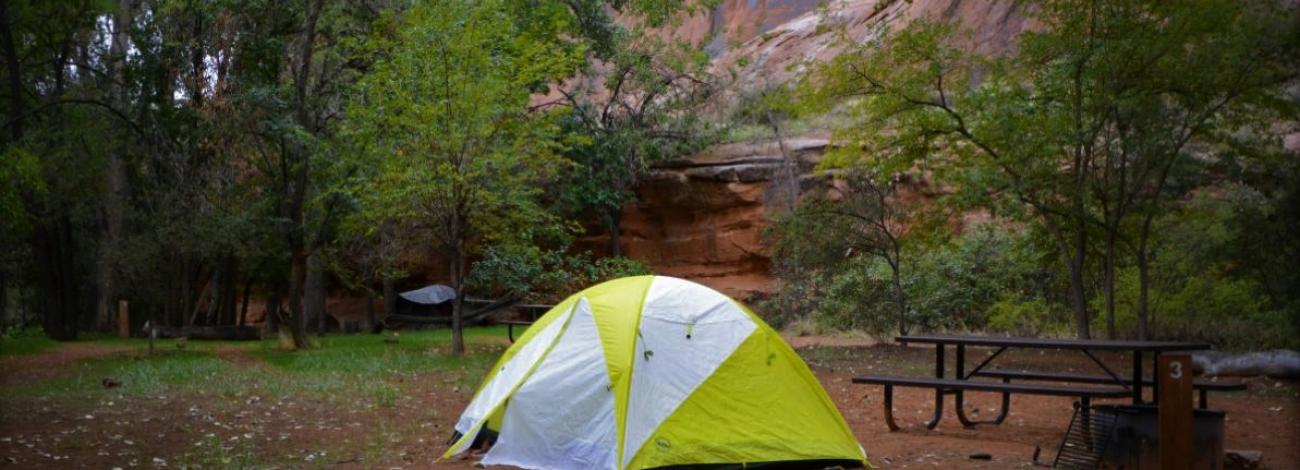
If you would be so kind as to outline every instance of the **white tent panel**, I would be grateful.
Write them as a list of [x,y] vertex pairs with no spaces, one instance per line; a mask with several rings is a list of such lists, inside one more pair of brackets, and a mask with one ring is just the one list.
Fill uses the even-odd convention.
[[566,322],[574,310],[570,309],[564,316],[556,319],[519,350],[517,354],[500,367],[489,383],[484,385],[463,413],[455,427],[456,432],[467,434],[506,398],[527,375],[534,365],[545,355],[548,348],[563,329]]
[[580,299],[575,308],[567,328],[551,351],[535,371],[509,400],[498,440],[481,462],[486,465],[509,465],[526,468],[585,469],[601,469],[616,468],[617,436],[614,406],[614,396],[608,375],[603,349],[590,306],[586,299]]
[[670,414],[747,338],[754,332],[756,326],[740,307],[724,295],[701,285],[675,278],[656,277],[647,293],[640,322],[628,401],[623,458],[623,465],[627,465],[649,437]]

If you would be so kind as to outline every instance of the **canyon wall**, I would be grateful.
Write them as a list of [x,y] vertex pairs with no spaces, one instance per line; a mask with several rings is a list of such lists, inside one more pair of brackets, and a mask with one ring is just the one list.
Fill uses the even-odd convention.
[[[624,255],[645,261],[656,273],[686,278],[702,283],[742,300],[754,300],[772,293],[775,286],[764,231],[782,194],[774,186],[784,159],[776,141],[725,144],[683,159],[659,164],[636,190],[637,201],[624,209],[620,245]],[[886,31],[920,19],[958,25],[965,46],[982,53],[997,54],[1013,49],[1013,38],[1031,25],[1013,1],[985,0],[723,0],[711,11],[686,20],[673,34],[706,46],[720,74],[735,78],[725,86],[724,100],[740,91],[786,83],[816,62],[828,60],[838,53],[837,30],[858,43],[873,40]],[[807,180],[829,140],[825,133],[785,140],[786,151],[796,163],[795,181]],[[608,234],[593,233],[582,240],[579,247],[603,254]]]
[[[695,280],[742,300],[751,300],[771,293],[773,286],[769,256],[763,236],[771,214],[784,194],[777,188],[785,161],[779,145],[774,141],[721,145],[683,159],[665,162],[655,166],[636,191],[637,200],[625,208],[622,220],[621,248],[623,255],[644,261],[655,273]],[[784,173],[798,179],[806,179],[827,145],[827,139],[821,135],[786,139],[784,143],[792,171]],[[579,246],[601,253],[609,234],[593,233],[583,239]]]

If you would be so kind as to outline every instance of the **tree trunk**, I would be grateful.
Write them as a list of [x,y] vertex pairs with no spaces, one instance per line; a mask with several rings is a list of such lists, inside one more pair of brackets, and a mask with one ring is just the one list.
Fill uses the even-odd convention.
[[3,49],[8,80],[9,107],[10,105],[9,118],[10,136],[14,142],[21,140],[24,132],[25,106],[23,96],[21,71],[19,58],[16,51],[8,8],[9,0],[0,0],[0,45]]
[[307,257],[307,267],[305,293],[305,313],[309,322],[314,323],[318,334],[326,333],[326,323],[325,300],[326,282],[324,270],[319,252],[315,252]]
[[373,326],[375,325],[377,321],[376,317],[375,292],[369,286],[366,290],[367,296],[367,307],[365,323],[362,329],[364,331],[372,331]]
[[766,114],[766,118],[776,140],[782,159],[782,164],[777,182],[777,200],[775,206],[785,210],[793,209],[797,203],[799,192],[799,186],[797,172],[797,163],[787,150],[781,130],[779,121],[770,110]]
[[194,308],[193,291],[193,270],[190,265],[190,257],[184,256],[181,263],[182,274],[180,285],[180,291],[178,297],[181,302],[179,311],[177,313],[178,317],[174,321],[173,325],[178,326],[188,326],[192,323],[185,314]]
[[1083,256],[1081,252],[1086,247],[1080,247],[1074,255],[1069,260],[1071,300],[1076,319],[1076,328],[1078,339],[1090,339],[1090,320],[1088,312],[1083,272]]
[[1060,228],[1054,224],[1053,220],[1044,216],[1044,221],[1057,248],[1059,256],[1069,272],[1069,301],[1076,320],[1076,331],[1079,338],[1084,339],[1089,338],[1089,320],[1083,274],[1086,250],[1086,233],[1076,233],[1075,244],[1067,243],[1065,235]]
[[273,288],[268,294],[265,304],[264,321],[266,321],[270,332],[274,334],[279,333],[280,317],[280,292],[278,288]]
[[306,321],[303,306],[304,286],[306,271],[306,256],[300,250],[291,257],[291,264],[289,285],[289,308],[290,316],[289,327],[295,349],[305,349],[311,346],[306,334]]
[[38,260],[38,296],[41,307],[42,321],[46,335],[55,340],[74,340],[77,335],[77,319],[71,273],[72,244],[66,216],[53,222],[43,221],[38,224],[34,233],[34,245]]
[[[309,163],[306,145],[298,139],[294,139],[289,145],[288,151],[293,175],[285,175],[290,181],[287,191],[287,218],[290,222],[289,247],[291,255],[290,266],[289,292],[290,328],[295,349],[303,349],[311,347],[305,332],[306,325],[303,306],[303,300],[307,255],[304,234],[304,207],[307,195],[309,179]],[[315,128],[308,102],[309,83],[318,21],[324,0],[308,1],[304,27],[298,42],[298,54],[290,59],[294,89],[295,122],[305,132],[315,134]]]
[[224,273],[224,277],[220,292],[220,298],[217,321],[217,325],[231,325],[235,324],[236,305],[237,293],[236,287],[238,275],[238,259],[231,255],[227,255],[223,260],[224,264],[223,269]]
[[383,297],[383,310],[386,317],[396,314],[397,297],[395,281],[391,276],[384,276],[382,281]]
[[463,316],[464,284],[464,245],[462,241],[456,241],[451,262],[451,270],[452,280],[456,294],[453,305],[452,322],[452,354],[458,356],[463,355],[465,351],[462,320]]
[[1137,311],[1137,334],[1139,340],[1146,340],[1150,337],[1149,320],[1149,297],[1150,275],[1149,259],[1146,246],[1145,236],[1139,245],[1137,256],[1137,266],[1139,274],[1139,293]]
[[901,270],[896,257],[896,261],[889,263],[891,267],[897,318],[900,334],[904,336],[908,334],[908,328],[906,320],[906,313],[907,309],[905,292],[901,284]]
[[3,268],[0,268],[0,333],[4,333],[6,331],[9,324],[8,320],[8,287],[7,280]]
[[249,305],[251,294],[251,288],[253,284],[253,278],[250,272],[245,281],[243,291],[243,298],[240,312],[236,320],[236,326],[242,326],[246,324]]
[[[126,181],[125,168],[122,157],[125,148],[119,146],[109,149],[105,175],[107,192],[104,199],[103,216],[103,230],[99,246],[99,259],[97,265],[96,327],[101,331],[111,331],[114,321],[114,310],[116,291],[115,279],[116,253],[120,241],[123,215],[123,204]],[[133,0],[119,0],[118,10],[113,17],[113,33],[111,38],[109,64],[112,79],[109,89],[109,101],[118,112],[125,113],[128,101],[125,85],[125,73],[129,35],[133,14]]]
[[200,324],[207,325],[216,325],[221,302],[223,297],[225,280],[225,273],[223,268],[219,267],[214,273],[214,277],[210,284],[211,288],[205,316]]
[[1106,313],[1107,339],[1113,340],[1116,339],[1115,313],[1115,246],[1116,240],[1113,232],[1109,232],[1106,239],[1103,263],[1103,291]]
[[194,304],[193,311],[188,318],[184,326],[192,326],[197,322],[199,313],[203,310],[205,298],[209,302],[207,306],[210,308],[212,302],[215,302],[212,295],[214,280],[210,278],[205,284]]
[[606,212],[605,217],[606,226],[609,233],[608,244],[608,254],[612,257],[618,257],[622,256],[621,243],[621,222],[622,208],[610,209]]

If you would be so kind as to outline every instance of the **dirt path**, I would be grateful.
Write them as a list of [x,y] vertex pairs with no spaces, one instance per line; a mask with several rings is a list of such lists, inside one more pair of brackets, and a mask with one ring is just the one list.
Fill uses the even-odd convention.
[[226,361],[241,367],[251,367],[264,364],[264,362],[250,354],[243,348],[235,348],[221,348],[214,351],[215,355]]
[[[443,371],[379,377],[397,391],[380,395],[354,395],[337,401],[310,394],[282,396],[250,386],[232,395],[213,393],[125,396],[108,389],[92,400],[74,401],[36,399],[15,401],[10,410],[0,410],[0,468],[174,468],[188,461],[218,468],[235,466],[244,460],[284,468],[442,468],[464,470],[476,468],[474,458],[437,461],[453,425],[474,391]],[[881,387],[852,385],[851,376],[864,373],[923,374],[933,355],[927,349],[890,346],[838,347],[843,338],[804,337],[802,345],[838,345],[801,352],[878,468],[1031,468],[1035,448],[1042,448],[1041,461],[1050,461],[1070,415],[1071,399],[1016,395],[1008,421],[1000,426],[960,427],[951,413],[952,397],[945,400],[949,411],[936,431],[927,430],[921,425],[934,405],[931,391],[900,389],[894,399],[901,432],[889,432],[883,422]],[[1252,391],[1211,397],[1213,407],[1228,411],[1226,447],[1263,451],[1265,469],[1300,469],[1300,382],[1249,378]],[[123,352],[131,348],[72,343],[40,354],[0,361],[4,384],[71,373],[80,360]],[[1009,366],[1036,365],[1069,371],[1086,365],[1074,357],[1050,353],[1007,356]],[[244,348],[221,348],[210,353],[242,367],[272,367]],[[966,405],[975,416],[994,414],[997,398],[988,394],[972,394]],[[990,453],[992,461],[971,461],[970,454]]]
[[49,379],[67,372],[70,367],[83,360],[99,357],[131,350],[130,346],[72,342],[61,344],[51,349],[37,354],[9,357],[0,359],[0,387]]

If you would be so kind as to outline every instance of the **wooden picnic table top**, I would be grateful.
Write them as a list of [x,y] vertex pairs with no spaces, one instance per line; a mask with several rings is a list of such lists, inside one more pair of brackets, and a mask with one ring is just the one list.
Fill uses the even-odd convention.
[[895,340],[901,343],[947,344],[975,346],[1079,350],[1106,351],[1137,351],[1158,352],[1208,350],[1212,348],[1209,344],[1171,341],[1105,340],[1087,339],[1062,339],[1014,337],[947,335],[910,335],[896,337]]

